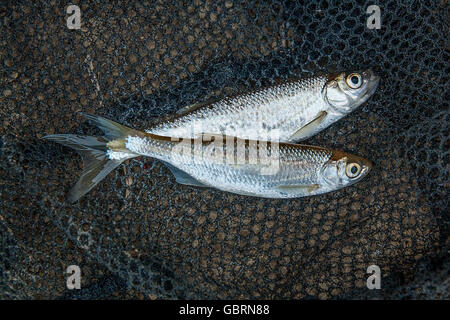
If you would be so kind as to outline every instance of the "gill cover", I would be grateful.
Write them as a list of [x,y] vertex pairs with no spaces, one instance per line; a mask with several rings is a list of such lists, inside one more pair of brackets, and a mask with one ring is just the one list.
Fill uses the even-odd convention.
[[324,98],[335,112],[343,114],[349,113],[369,99],[375,91],[379,83],[380,78],[371,70],[370,69],[360,72],[341,73],[328,81],[324,88],[323,93]]

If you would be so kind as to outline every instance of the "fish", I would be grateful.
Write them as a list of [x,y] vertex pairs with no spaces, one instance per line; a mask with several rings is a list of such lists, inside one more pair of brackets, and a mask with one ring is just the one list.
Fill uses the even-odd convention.
[[295,198],[326,193],[354,184],[366,176],[373,165],[369,160],[342,151],[313,146],[273,141],[252,140],[229,136],[204,134],[200,137],[182,139],[156,135],[127,127],[108,119],[96,115],[82,114],[104,132],[104,136],[87,136],[71,134],[57,134],[47,135],[42,138],[76,149],[83,157],[84,167],[81,177],[69,193],[68,200],[73,203],[82,197],[125,160],[141,156],[151,157],[160,160],[170,169],[178,183],[198,187],[207,187],[242,195],[266,198]]
[[276,140],[286,142],[300,142],[316,134],[350,113],[370,98],[376,90],[380,79],[370,68],[364,71],[352,72],[341,72],[336,75],[318,76],[291,80],[249,92],[217,100],[209,100],[184,107],[179,110],[174,118],[155,125],[144,131],[157,135],[184,138],[194,138],[204,133],[226,135],[255,140]]

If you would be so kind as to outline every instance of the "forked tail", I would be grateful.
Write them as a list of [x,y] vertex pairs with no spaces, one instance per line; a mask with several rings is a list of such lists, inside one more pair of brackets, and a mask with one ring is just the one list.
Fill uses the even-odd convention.
[[[71,190],[68,196],[69,202],[75,202],[88,192],[114,169],[118,166],[125,160],[139,155],[129,152],[124,146],[125,138],[130,135],[139,135],[140,132],[99,116],[82,113],[82,115],[100,128],[105,133],[103,137],[88,136],[69,134],[58,134],[43,136],[44,139],[51,140],[74,149],[78,151],[81,155],[83,160],[83,171],[79,180]],[[110,148],[114,145],[114,151]]]

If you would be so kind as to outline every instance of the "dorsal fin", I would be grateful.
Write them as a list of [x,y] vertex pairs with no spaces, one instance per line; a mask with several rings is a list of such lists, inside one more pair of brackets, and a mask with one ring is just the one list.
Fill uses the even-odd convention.
[[211,98],[210,98],[205,101],[192,104],[184,107],[178,110],[176,113],[177,116],[183,116],[200,108],[211,104],[217,101],[217,99]]

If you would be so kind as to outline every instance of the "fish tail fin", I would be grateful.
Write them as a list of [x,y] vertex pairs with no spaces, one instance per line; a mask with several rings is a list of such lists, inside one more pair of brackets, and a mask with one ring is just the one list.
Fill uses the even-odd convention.
[[[78,181],[68,194],[68,201],[75,202],[87,193],[113,170],[125,160],[138,156],[136,153],[128,152],[124,145],[124,141],[127,136],[139,133],[139,131],[132,129],[102,117],[83,113],[82,115],[100,128],[106,134],[102,137],[98,137],[69,134],[57,134],[44,136],[43,139],[50,140],[72,148],[81,154],[83,161],[83,171]],[[111,158],[111,143],[115,146],[121,145],[120,157]]]

